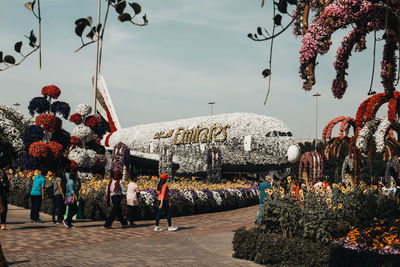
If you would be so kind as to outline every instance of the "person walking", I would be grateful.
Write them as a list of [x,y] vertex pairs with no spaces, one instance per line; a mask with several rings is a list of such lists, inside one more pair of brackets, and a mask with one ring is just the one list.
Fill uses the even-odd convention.
[[155,232],[159,232],[163,230],[163,229],[159,227],[159,222],[161,214],[163,209],[165,210],[167,216],[168,226],[168,231],[176,231],[178,228],[172,226],[171,219],[171,215],[169,197],[169,189],[167,183],[167,179],[170,177],[163,173],[163,174],[160,175],[160,180],[157,186],[158,201],[157,202],[157,213],[155,226],[154,230]]
[[137,217],[137,212],[139,203],[138,200],[139,188],[137,184],[136,183],[137,179],[136,176],[131,176],[131,180],[128,185],[127,194],[128,217],[131,226],[135,225],[134,222],[136,215]]
[[112,204],[112,208],[110,213],[108,217],[105,222],[104,226],[106,229],[110,229],[116,217],[118,217],[119,221],[121,222],[122,228],[127,228],[127,221],[123,218],[122,213],[121,201],[123,196],[126,192],[126,189],[123,183],[120,179],[121,179],[122,174],[120,170],[117,169],[113,171],[113,179],[108,183],[106,195],[107,201],[107,206],[110,206],[110,200]]
[[[31,205],[30,222],[36,223],[37,222],[44,223],[44,221],[40,220],[39,217],[39,213],[42,201],[43,199],[44,201],[45,180],[44,176],[43,176],[39,170],[37,174],[34,178],[34,180],[31,191]],[[47,173],[47,170],[43,170],[43,173]]]
[[[56,223],[58,224],[62,223],[65,210],[64,199],[65,201],[65,181],[64,181],[62,173],[58,171],[54,180],[53,185],[53,197],[52,218],[52,223]],[[56,210],[57,212],[57,222],[56,219]]]
[[259,204],[259,208],[255,221],[255,223],[257,223],[259,219],[263,205],[266,200],[267,196],[266,190],[272,190],[271,181],[271,176],[267,175],[266,177],[265,175],[265,180],[261,183],[259,187],[260,197]]
[[64,204],[68,206],[68,212],[66,220],[62,221],[65,227],[69,228],[73,228],[72,221],[73,216],[77,213],[78,210],[77,205],[79,192],[78,189],[76,182],[77,177],[75,172],[67,173],[69,172],[65,173],[65,177],[67,181],[66,188],[66,192],[65,196]]
[[1,170],[0,171],[0,212],[1,230],[11,230],[7,227],[6,222],[6,220],[8,208],[8,198],[10,190],[10,184],[9,179],[10,179],[7,173],[8,165]]

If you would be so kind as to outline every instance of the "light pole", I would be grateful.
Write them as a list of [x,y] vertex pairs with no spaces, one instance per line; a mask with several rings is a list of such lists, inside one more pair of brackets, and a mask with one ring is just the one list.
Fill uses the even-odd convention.
[[318,93],[316,93],[312,96],[316,97],[316,111],[315,118],[316,116],[315,127],[315,151],[317,148],[317,131],[318,127],[317,129],[318,121],[318,97],[322,95]]
[[213,114],[213,104],[214,106],[215,102],[210,102],[208,103],[211,107],[211,117]]

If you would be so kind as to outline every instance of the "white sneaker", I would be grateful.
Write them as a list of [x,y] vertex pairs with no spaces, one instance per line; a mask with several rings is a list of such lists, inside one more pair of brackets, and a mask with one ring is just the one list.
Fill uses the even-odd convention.
[[179,228],[171,226],[169,228],[168,226],[168,231],[175,231]]
[[158,226],[155,226],[154,231],[157,232],[161,232],[163,229]]

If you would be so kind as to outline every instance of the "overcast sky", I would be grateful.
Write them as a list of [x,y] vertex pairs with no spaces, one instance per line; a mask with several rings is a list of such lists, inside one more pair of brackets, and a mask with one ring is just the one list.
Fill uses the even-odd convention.
[[[147,0],[138,2],[149,19],[148,27],[136,27],[127,23],[120,23],[114,10],[110,13],[109,22],[106,29],[102,70],[123,127],[211,114],[208,102],[215,101],[214,113],[248,112],[276,117],[286,122],[297,138],[315,138],[315,98],[311,95],[317,92],[323,94],[319,99],[318,135],[319,139],[324,125],[333,118],[343,115],[354,117],[358,106],[366,98],[370,82],[373,44],[369,36],[365,53],[353,53],[350,62],[348,88],[343,100],[335,99],[331,92],[331,84],[335,74],[333,64],[336,51],[346,31],[337,33],[333,37],[333,44],[329,53],[319,58],[316,71],[317,83],[311,92],[302,91],[302,82],[298,74],[300,39],[293,36],[290,30],[275,40],[273,56],[272,79],[272,89],[266,107],[263,103],[267,87],[267,79],[262,78],[261,71],[266,68],[269,43],[252,41],[246,37],[249,32],[255,32],[258,25],[271,29],[271,1],[266,1],[266,6],[261,9],[259,0],[201,0]],[[97,13],[97,0],[42,0],[43,31],[43,69],[39,70],[38,54],[31,56],[22,65],[0,73],[1,89],[0,102],[11,106],[18,101],[22,106],[18,109],[28,115],[27,106],[31,98],[40,95],[41,88],[46,85],[55,84],[63,91],[60,100],[68,102],[73,109],[80,103],[92,103],[91,77],[94,72],[95,45],[89,46],[77,53],[72,52],[80,46],[80,41],[74,32],[74,20],[91,15],[95,18]],[[5,54],[13,52],[14,42],[23,40],[32,28],[37,33],[36,20],[23,5],[25,0],[0,0],[0,49]],[[379,92],[383,91],[379,76],[383,43],[378,44],[374,89]],[[66,128],[71,129],[72,125],[65,121]]]

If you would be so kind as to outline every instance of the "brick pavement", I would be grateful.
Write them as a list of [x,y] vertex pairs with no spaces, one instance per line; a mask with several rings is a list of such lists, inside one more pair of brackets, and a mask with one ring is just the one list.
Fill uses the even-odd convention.
[[[113,229],[107,230],[103,228],[103,222],[95,221],[79,221],[74,224],[76,228],[68,229],[61,225],[55,225],[48,222],[41,224],[26,223],[29,217],[29,211],[11,205],[8,218],[13,231],[0,231],[0,238],[4,253],[8,262],[13,266],[138,266],[163,266],[167,265],[186,266],[258,266],[253,263],[232,258],[232,244],[233,230],[241,226],[251,227],[257,210],[257,206],[223,212],[172,218],[173,225],[180,227],[177,232],[164,231],[159,233],[153,231],[155,221],[138,221],[136,227],[122,229],[118,221],[114,222]],[[160,223],[161,228],[167,229],[166,220],[162,219]],[[41,218],[46,221],[50,221],[50,217],[41,213]]]

